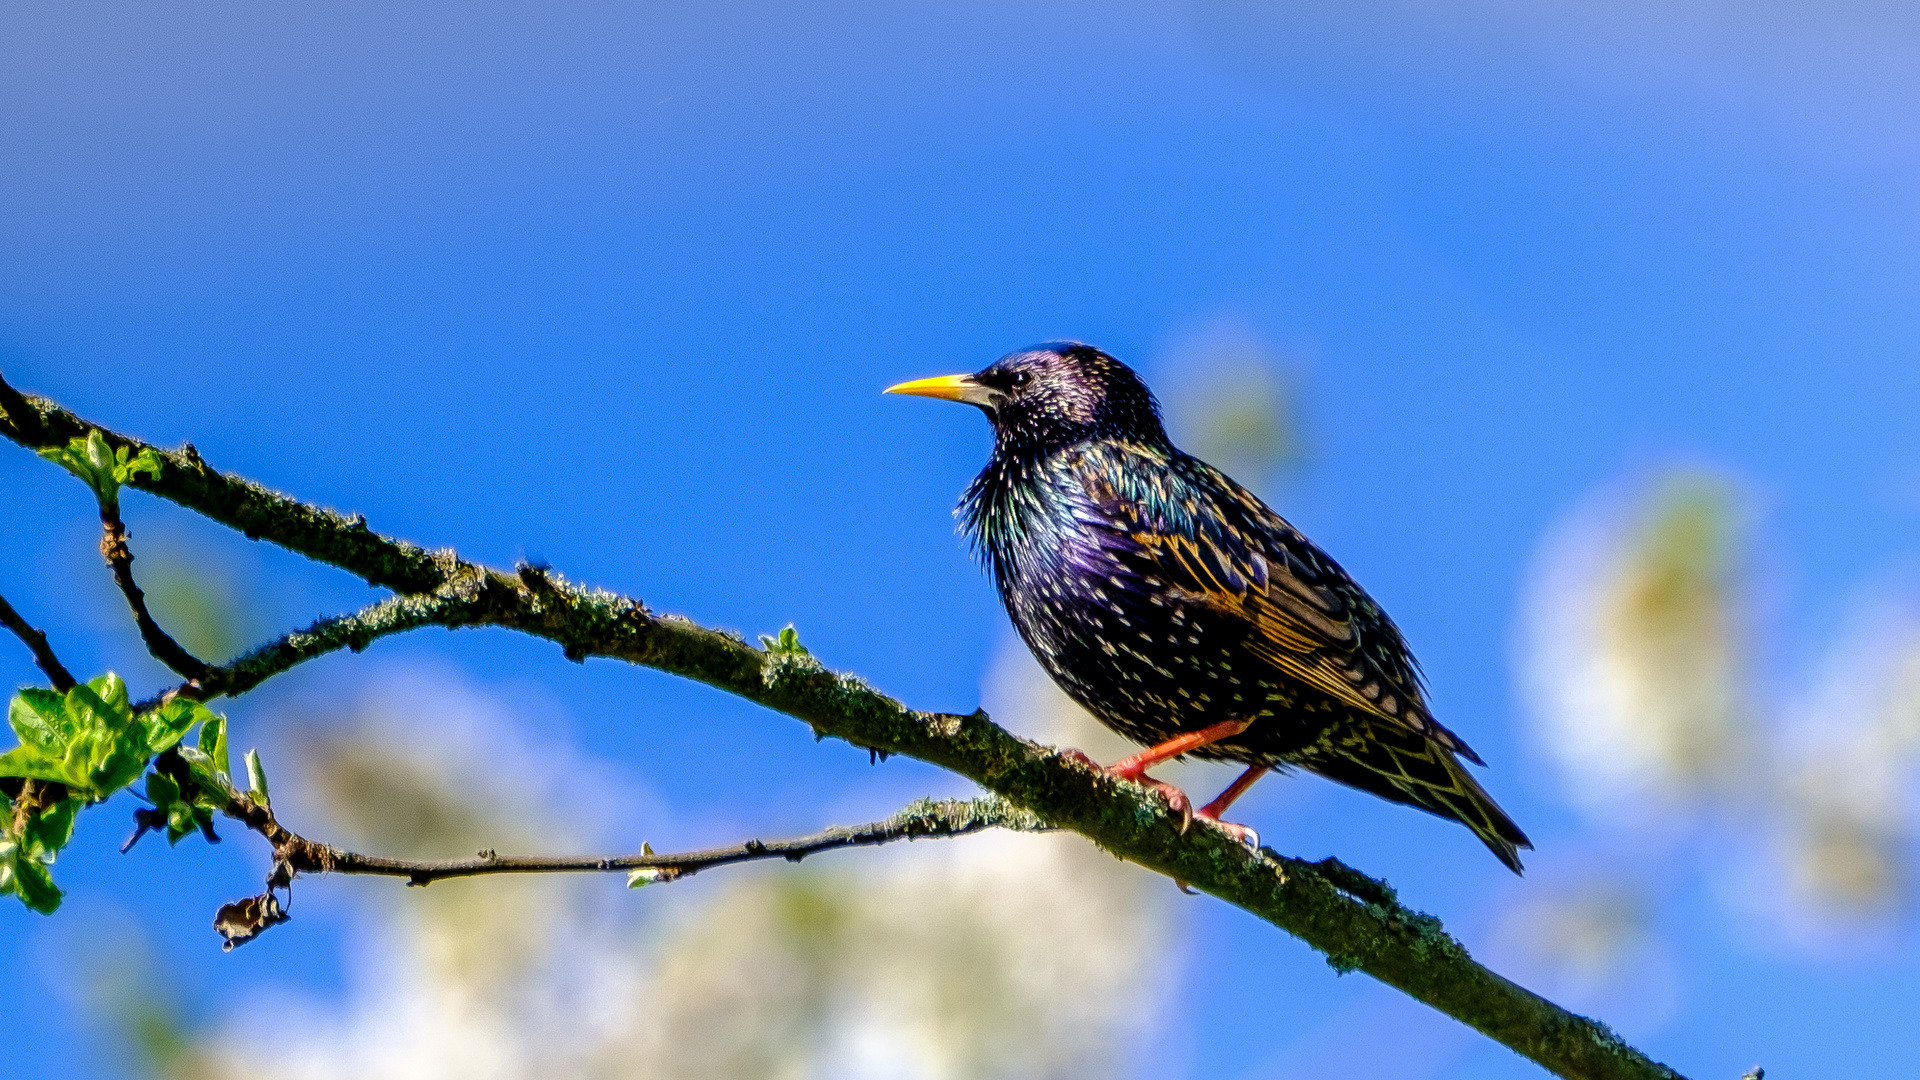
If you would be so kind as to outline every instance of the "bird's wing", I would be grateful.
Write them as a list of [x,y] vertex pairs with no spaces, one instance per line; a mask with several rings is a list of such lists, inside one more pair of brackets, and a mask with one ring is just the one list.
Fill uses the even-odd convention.
[[1416,667],[1394,623],[1336,563],[1252,494],[1197,459],[1122,451],[1083,456],[1077,469],[1088,498],[1119,533],[1122,549],[1116,555],[1174,598],[1201,604],[1244,621],[1251,627],[1245,647],[1286,674],[1384,722],[1415,733],[1479,763],[1478,755],[1428,714]]

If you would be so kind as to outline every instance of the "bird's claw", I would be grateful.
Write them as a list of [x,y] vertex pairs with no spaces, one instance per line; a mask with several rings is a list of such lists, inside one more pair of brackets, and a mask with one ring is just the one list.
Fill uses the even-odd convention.
[[1095,762],[1086,754],[1077,748],[1063,748],[1058,751],[1058,756],[1075,764],[1100,771],[1104,771],[1102,767]]
[[1065,747],[1057,752],[1060,757],[1081,765],[1103,772],[1116,779],[1138,783],[1160,794],[1167,804],[1170,811],[1180,817],[1179,832],[1183,835],[1187,832],[1195,815],[1191,801],[1183,791],[1174,785],[1155,779],[1146,774],[1146,764],[1100,766],[1079,750]]
[[1136,778],[1138,782],[1159,793],[1167,803],[1169,810],[1180,818],[1179,832],[1183,835],[1187,833],[1195,816],[1190,800],[1182,790],[1171,784],[1142,775]]
[[1239,843],[1252,851],[1258,851],[1261,845],[1259,834],[1251,827],[1214,818],[1203,813],[1199,816],[1217,828],[1225,832]]

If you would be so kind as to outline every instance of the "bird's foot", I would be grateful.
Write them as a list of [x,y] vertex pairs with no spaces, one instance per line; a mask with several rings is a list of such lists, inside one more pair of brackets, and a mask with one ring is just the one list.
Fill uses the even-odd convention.
[[1176,786],[1147,776],[1144,771],[1132,776],[1115,775],[1141,784],[1159,793],[1167,803],[1170,811],[1180,818],[1179,832],[1184,835],[1188,830],[1195,815],[1191,802],[1186,794]]
[[1195,816],[1212,823],[1251,850],[1258,851],[1261,841],[1256,831],[1249,827],[1224,821],[1221,817],[1230,805],[1271,769],[1267,766],[1252,766],[1247,770],[1216,798],[1198,811]]
[[1061,756],[1084,766],[1104,772],[1117,779],[1136,782],[1159,793],[1168,805],[1170,811],[1180,817],[1180,831],[1183,835],[1188,829],[1195,815],[1191,801],[1183,791],[1174,785],[1153,778],[1145,774],[1149,764],[1128,759],[1112,766],[1101,766],[1077,749],[1067,748],[1060,752]]
[[1061,748],[1058,752],[1059,756],[1076,764],[1100,771],[1106,770],[1082,751],[1075,748]]
[[1167,803],[1171,812],[1180,817],[1180,833],[1185,834],[1190,826],[1194,816],[1194,809],[1188,796],[1178,787],[1151,777],[1146,771],[1154,762],[1140,760],[1140,755],[1115,764],[1104,769],[1108,774],[1120,779],[1133,781],[1159,793]]

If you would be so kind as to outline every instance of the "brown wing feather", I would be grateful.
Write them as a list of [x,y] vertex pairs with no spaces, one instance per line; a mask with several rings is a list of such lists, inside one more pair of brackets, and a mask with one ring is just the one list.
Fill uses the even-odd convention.
[[[1350,601],[1336,589],[1313,583],[1308,576],[1325,578],[1296,553],[1282,549],[1269,559],[1254,549],[1241,554],[1203,534],[1194,536],[1136,529],[1129,536],[1163,578],[1194,600],[1239,618],[1253,627],[1246,646],[1265,662],[1345,704],[1430,739],[1479,763],[1479,757],[1458,737],[1432,719],[1425,706],[1416,675],[1405,664],[1382,663],[1368,654],[1368,637],[1392,634],[1395,640],[1380,643],[1396,654],[1403,649],[1382,613],[1360,594]],[[1275,516],[1283,540],[1305,545],[1306,540]],[[1370,635],[1353,615],[1360,604],[1372,625]],[[1355,594],[1359,587],[1343,582]]]
[[1084,471],[1085,491],[1125,537],[1126,559],[1172,599],[1206,605],[1250,627],[1243,646],[1272,667],[1356,710],[1358,715],[1329,731],[1326,739],[1300,756],[1299,764],[1343,783],[1464,823],[1509,867],[1520,873],[1519,848],[1532,847],[1525,835],[1456,759],[1457,754],[1484,765],[1469,747],[1428,713],[1417,668],[1393,622],[1337,564],[1243,487],[1193,459],[1198,485],[1212,504],[1202,513],[1190,494],[1179,504],[1181,525],[1168,510],[1160,471],[1140,469],[1150,480],[1140,492],[1116,492],[1112,472]]

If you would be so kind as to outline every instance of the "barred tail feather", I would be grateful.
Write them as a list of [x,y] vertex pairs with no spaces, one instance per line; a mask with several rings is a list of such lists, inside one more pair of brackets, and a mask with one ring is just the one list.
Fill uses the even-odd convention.
[[1518,851],[1534,847],[1526,835],[1447,748],[1396,725],[1359,720],[1334,734],[1299,760],[1300,766],[1347,785],[1464,824],[1515,874],[1524,873]]

